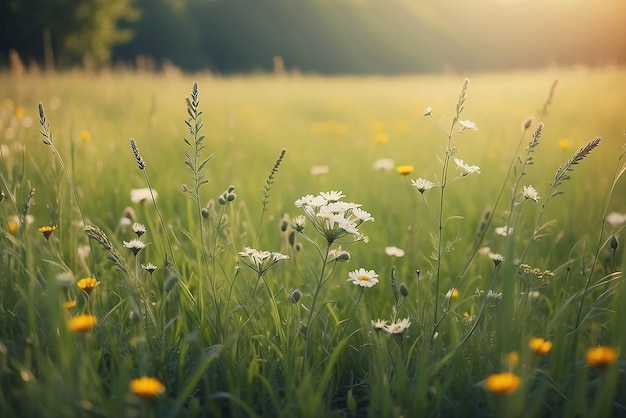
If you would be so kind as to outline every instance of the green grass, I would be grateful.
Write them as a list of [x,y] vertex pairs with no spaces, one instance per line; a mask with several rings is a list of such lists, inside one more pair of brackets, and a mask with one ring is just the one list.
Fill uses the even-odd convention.
[[[472,75],[458,119],[475,121],[479,129],[449,136],[464,78],[457,75],[394,77],[274,77],[224,78],[125,73],[0,74],[0,143],[2,147],[0,221],[0,408],[5,416],[356,416],[626,416],[624,360],[626,338],[621,321],[626,315],[621,227],[604,222],[609,212],[626,212],[622,168],[626,72],[622,69],[576,69]],[[370,242],[322,237],[308,218],[301,233],[293,230],[295,217],[306,213],[293,203],[304,196],[339,189],[376,219],[357,227]],[[129,382],[139,376],[156,376],[166,388],[161,395],[145,400],[130,392]],[[131,226],[119,223],[128,207],[146,228],[145,247],[135,256],[124,244],[136,237]],[[520,387],[508,394],[493,393],[484,386],[486,377],[508,371],[520,377]],[[291,257],[256,273],[243,247],[285,254]],[[618,359],[603,368],[586,362],[586,350],[602,344],[618,349]],[[348,273],[361,267],[377,271],[379,284],[363,289],[348,282]],[[399,335],[373,329],[371,320],[409,318],[411,326]],[[373,170],[373,163],[384,157],[415,168],[409,176]],[[95,315],[98,323],[85,334],[69,331],[68,319],[81,314]],[[547,196],[556,174],[575,155],[581,160],[557,187],[553,199]],[[540,357],[527,346],[532,336],[549,339],[552,349]],[[140,203],[131,203],[130,190],[149,187],[159,196]],[[454,158],[479,166],[481,173],[459,177]],[[77,279],[93,276],[100,282],[89,296],[77,287]],[[421,177],[438,184],[422,196],[409,181]],[[534,185],[540,197],[538,203],[521,198],[522,186]],[[41,135],[37,103],[43,103],[48,138]],[[348,262],[331,261],[338,244],[351,255]],[[395,259],[385,254],[385,246],[400,246],[407,254]],[[482,253],[485,246],[505,257],[499,266]],[[578,152],[597,136],[603,139],[588,155]],[[526,150],[540,121],[545,124],[529,154]],[[47,240],[37,229],[47,224],[58,227]],[[514,233],[504,238],[494,228],[514,224]],[[311,175],[312,166],[328,166],[328,174]],[[199,85],[198,104],[191,96],[194,81]],[[158,266],[153,274],[142,269],[148,262]],[[506,362],[510,352],[519,354],[517,363]],[[451,288],[458,289],[458,298],[445,297]],[[64,310],[66,300],[76,300],[76,307]],[[488,291],[502,293],[501,298],[487,298]],[[557,79],[551,103],[542,111]],[[432,105],[432,119],[423,114]],[[484,234],[476,234],[486,219]]]

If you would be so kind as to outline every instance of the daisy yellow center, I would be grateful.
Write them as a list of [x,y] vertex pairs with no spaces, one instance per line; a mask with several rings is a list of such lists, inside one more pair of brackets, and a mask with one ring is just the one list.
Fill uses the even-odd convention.
[[360,281],[370,281],[370,277],[366,275],[360,275],[356,278]]

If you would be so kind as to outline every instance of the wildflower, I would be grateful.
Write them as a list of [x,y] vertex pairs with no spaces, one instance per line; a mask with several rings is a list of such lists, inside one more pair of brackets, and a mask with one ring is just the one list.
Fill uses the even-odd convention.
[[610,346],[597,346],[599,347],[589,348],[586,353],[586,360],[589,365],[595,367],[603,367],[615,362],[618,356],[618,350]]
[[136,378],[131,380],[129,386],[131,392],[143,398],[152,398],[161,394],[165,392],[165,388],[159,379],[152,377],[148,377],[147,376]]
[[130,196],[131,202],[136,203],[140,203],[144,202],[153,198],[156,199],[158,195],[157,191],[153,189],[147,188],[142,188],[140,189],[131,189]]
[[73,332],[77,332],[84,333],[88,332],[93,326],[97,324],[97,319],[94,315],[82,314],[84,315],[79,315],[70,319],[67,325],[69,330]]
[[338,247],[333,249],[329,251],[328,257],[328,261],[338,261],[345,262],[349,261],[351,257],[350,253],[346,250],[343,250],[341,246]]
[[86,143],[90,142],[91,138],[91,135],[89,131],[83,130],[81,132],[80,130],[79,136],[80,140],[84,143]]
[[374,162],[373,167],[375,170],[386,171],[391,171],[395,166],[393,159],[389,158],[384,158],[378,160]]
[[151,274],[157,269],[157,266],[152,263],[148,263],[146,264],[141,264],[141,268]]
[[44,237],[44,238],[49,239],[50,235],[57,229],[57,227],[53,225],[49,226],[43,226],[39,228],[38,227],[38,231],[42,233]]
[[378,320],[371,320],[371,324],[373,328],[377,331],[382,330],[380,329],[385,329],[388,325],[386,320],[376,319]]
[[501,236],[506,237],[513,233],[514,229],[515,228],[509,228],[509,227],[505,225],[505,226],[495,228],[495,233]]
[[385,248],[385,252],[388,256],[393,257],[402,257],[405,255],[405,251],[397,247],[393,246],[388,246]]
[[329,170],[329,167],[327,166],[312,166],[310,170],[310,174],[314,176],[320,176],[318,175],[328,174]]
[[500,263],[504,261],[504,257],[500,254],[489,252],[488,255],[489,258],[493,261],[495,266],[497,267]]
[[520,384],[520,378],[516,375],[512,373],[508,372],[493,374],[488,377],[485,381],[485,385],[486,389],[494,393],[502,394],[506,394],[516,391]]
[[532,200],[536,203],[537,203],[540,198],[538,195],[537,190],[536,192],[535,188],[531,185],[527,186],[523,186],[522,194],[525,199]]
[[409,295],[409,291],[407,286],[403,283],[401,283],[399,287],[400,294],[404,297],[406,297]]
[[476,173],[476,174],[480,174],[480,167],[473,165],[469,165],[464,163],[464,161],[458,158],[453,159],[457,165],[457,167],[461,169],[463,177],[464,176]]
[[77,306],[77,301],[75,300],[70,300],[63,303],[63,307],[65,310],[69,310]]
[[129,248],[133,253],[136,256],[138,252],[145,248],[146,244],[140,240],[138,239],[134,239],[128,242],[124,241],[123,240],[123,245],[125,248]]
[[347,281],[351,281],[353,284],[358,285],[362,287],[371,287],[378,283],[378,274],[373,270],[366,271],[364,268],[361,268],[348,273],[348,277],[349,277]]
[[263,275],[268,269],[279,261],[284,260],[289,258],[289,256],[276,252],[260,251],[246,246],[243,251],[238,253],[241,260],[250,268],[259,274],[259,276]]
[[96,278],[92,277],[87,277],[81,279],[76,282],[77,286],[83,291],[89,295],[93,290],[99,283]]
[[551,350],[552,346],[552,342],[549,341],[542,338],[536,337],[532,337],[529,341],[529,346],[534,353],[540,356],[547,354]]
[[298,232],[302,232],[304,229],[306,221],[306,219],[304,215],[299,215],[295,217],[294,218],[292,222],[292,228]]
[[389,135],[384,131],[378,131],[377,133],[376,131],[374,138],[377,143],[383,144],[388,142],[389,140]]
[[469,120],[461,120],[458,122],[461,127],[462,131],[466,130],[467,129],[472,130],[476,130],[478,129],[475,123]]
[[565,139],[560,139],[557,144],[558,144],[558,148],[564,151],[565,151],[569,150],[572,146],[572,141],[568,139],[564,138]]
[[337,202],[342,198],[346,196],[340,191],[331,191],[329,192],[320,192],[320,196],[327,200],[328,203],[332,203]]
[[137,236],[139,238],[146,233],[146,226],[140,223],[136,222],[132,224],[132,228],[135,233]]
[[433,188],[435,185],[434,183],[428,180],[421,178],[419,178],[415,180],[411,180],[411,185],[415,187],[420,193],[423,193]]
[[59,273],[58,273],[55,278],[59,286],[64,288],[68,288],[72,285],[74,281],[74,277],[72,273],[73,272],[67,271]]
[[396,321],[396,322],[390,325],[385,325],[383,329],[389,333],[394,334],[399,334],[403,333],[406,329],[408,329],[411,324],[411,323],[408,318],[404,318],[404,319]]
[[619,244],[618,240],[615,235],[612,235],[611,239],[610,240],[610,246],[613,251],[614,251],[618,248]]
[[445,294],[446,299],[458,299],[459,295],[459,291],[456,288],[452,288],[447,291],[446,296]]
[[77,247],[77,255],[81,260],[85,260],[89,255],[91,250],[91,247],[88,245],[81,245]]
[[496,300],[502,299],[502,292],[500,292],[494,291],[490,289],[487,293],[487,299],[491,299]]
[[413,165],[398,165],[400,166],[396,166],[396,172],[401,175],[404,176],[406,176],[410,174],[414,171],[414,169]]
[[619,226],[625,223],[626,221],[626,214],[622,214],[617,212],[612,212],[607,215],[606,220],[608,223],[615,227],[615,226]]
[[329,244],[348,234],[353,234],[356,241],[365,241],[366,237],[361,234],[358,229],[362,223],[375,220],[368,212],[361,209],[359,204],[341,201],[344,196],[341,191],[331,191],[329,192],[323,192],[316,196],[311,195],[307,195],[295,201],[295,206],[303,208],[305,214],[319,233],[324,236]]
[[18,233],[20,223],[19,222],[19,218],[15,216],[8,220],[7,227],[8,232],[12,235],[14,235]]
[[432,114],[433,108],[431,106],[427,106],[424,110],[423,115],[426,116],[430,116]]

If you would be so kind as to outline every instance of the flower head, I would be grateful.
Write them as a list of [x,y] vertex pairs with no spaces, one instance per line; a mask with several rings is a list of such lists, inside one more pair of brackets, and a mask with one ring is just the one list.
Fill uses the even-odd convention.
[[612,212],[608,214],[606,218],[607,222],[613,226],[619,226],[625,223],[626,221],[626,214],[622,214],[617,212]]
[[134,239],[128,242],[124,241],[123,242],[123,246],[126,248],[130,249],[133,253],[135,256],[140,251],[145,248],[146,244],[140,240],[138,239]]
[[446,299],[458,299],[459,295],[459,291],[456,288],[452,288],[447,291],[446,296],[445,294]]
[[475,123],[469,120],[461,120],[458,122],[461,127],[462,130],[466,130],[467,129],[472,130],[476,130],[478,129]]
[[82,314],[84,315],[79,315],[70,319],[67,325],[69,330],[73,332],[77,332],[84,333],[88,332],[93,326],[97,324],[97,319],[94,315]]
[[165,392],[165,388],[159,379],[152,377],[148,377],[147,376],[136,378],[131,380],[129,386],[131,392],[141,397],[146,398],[152,398],[161,394]]
[[404,176],[406,176],[410,174],[414,171],[414,169],[413,165],[400,165],[396,166],[396,172],[401,175]]
[[404,319],[396,321],[395,323],[389,325],[385,325],[384,330],[392,334],[399,334],[403,333],[406,329],[408,329],[411,324],[411,323],[408,318],[404,318]]
[[152,199],[152,198],[156,199],[158,195],[157,191],[153,189],[147,188],[142,188],[140,189],[132,189],[130,193],[130,198],[133,203],[141,203]]
[[96,278],[92,277],[87,277],[81,279],[76,282],[77,286],[83,291],[89,295],[95,288],[99,283]]
[[420,193],[423,193],[433,188],[435,185],[434,183],[428,180],[421,178],[419,178],[415,180],[411,180],[411,185],[415,187]]
[[466,164],[462,159],[456,158],[454,160],[457,166],[461,171],[463,176],[476,173],[476,174],[480,174],[480,167],[474,165],[470,165]]
[[314,176],[318,176],[329,173],[329,167],[327,166],[312,166],[310,170],[310,174]]
[[529,346],[534,353],[540,356],[547,354],[551,350],[552,346],[552,342],[549,341],[542,338],[536,337],[532,337],[529,341]]
[[151,274],[157,269],[157,266],[152,263],[148,263],[146,264],[141,264],[141,268]]
[[91,136],[90,132],[86,130],[82,130],[81,132],[80,130],[79,136],[80,140],[84,143],[86,143],[90,142],[91,138]]
[[57,229],[57,227],[53,225],[49,225],[51,226],[43,226],[39,228],[38,229],[39,232],[43,234],[43,236],[47,239],[49,239],[50,235]]
[[523,186],[522,194],[525,199],[532,200],[536,203],[537,203],[540,198],[538,195],[537,190],[536,192],[535,188],[531,185],[527,186]]
[[565,151],[569,150],[572,146],[572,141],[568,139],[564,138],[562,139],[560,139],[557,144],[560,149]]
[[589,365],[596,367],[603,367],[613,363],[617,360],[618,356],[618,350],[610,346],[599,346],[597,347],[589,348],[586,353],[586,360]]
[[430,116],[432,114],[433,108],[431,106],[427,106],[424,110],[423,115],[426,116]]
[[260,276],[264,274],[268,269],[279,261],[284,260],[289,258],[289,256],[276,252],[261,251],[248,247],[244,247],[244,251],[237,253],[243,263],[256,272]]
[[505,226],[495,228],[495,233],[501,236],[506,237],[513,233],[514,229],[513,227],[509,228],[509,227],[505,225]]
[[135,233],[137,236],[139,238],[146,233],[146,229],[145,225],[138,222],[134,222],[132,225],[132,228]]
[[379,319],[375,320],[371,320],[371,324],[373,328],[377,331],[386,328],[388,324],[387,325],[387,320],[384,320]]
[[378,274],[373,270],[366,271],[364,268],[361,268],[348,273],[348,281],[350,281],[354,284],[363,287],[371,287],[378,283]]
[[496,267],[504,261],[504,256],[501,256],[503,255],[496,253],[490,252],[489,251],[488,256],[494,263],[494,264]]
[[389,158],[384,158],[378,160],[374,162],[373,167],[375,170],[386,171],[390,171],[394,169],[395,165],[395,163],[393,159]]
[[385,248],[385,252],[388,256],[393,257],[402,257],[405,255],[405,251],[395,246],[388,246],[386,247]]
[[493,374],[488,377],[485,381],[485,385],[486,389],[494,393],[506,394],[516,391],[520,384],[520,378],[516,375],[512,373],[508,372],[503,373]]
[[316,196],[310,195],[306,195],[294,202],[296,206],[302,208],[314,227],[320,234],[324,236],[329,244],[348,234],[354,235],[356,240],[365,240],[365,237],[359,232],[358,228],[362,223],[375,220],[367,211],[360,208],[361,205],[355,203],[347,202],[341,200],[344,196],[341,191],[331,191],[329,192],[323,192]]
[[63,307],[65,310],[69,310],[77,306],[77,301],[75,300],[69,300],[63,303]]

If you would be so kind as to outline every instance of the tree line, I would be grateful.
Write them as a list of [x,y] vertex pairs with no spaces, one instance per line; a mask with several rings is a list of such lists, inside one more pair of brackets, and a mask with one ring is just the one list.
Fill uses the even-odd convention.
[[165,62],[187,71],[207,70],[224,74],[279,70],[321,73],[388,74],[492,69],[579,64],[597,65],[626,63],[626,2],[615,0],[584,1],[580,0],[472,0],[90,0],[5,0],[0,7],[0,67],[9,65],[9,51],[16,51],[24,62],[52,68],[69,68],[77,65],[96,68],[115,65],[135,65],[138,56],[146,58],[157,68]]

